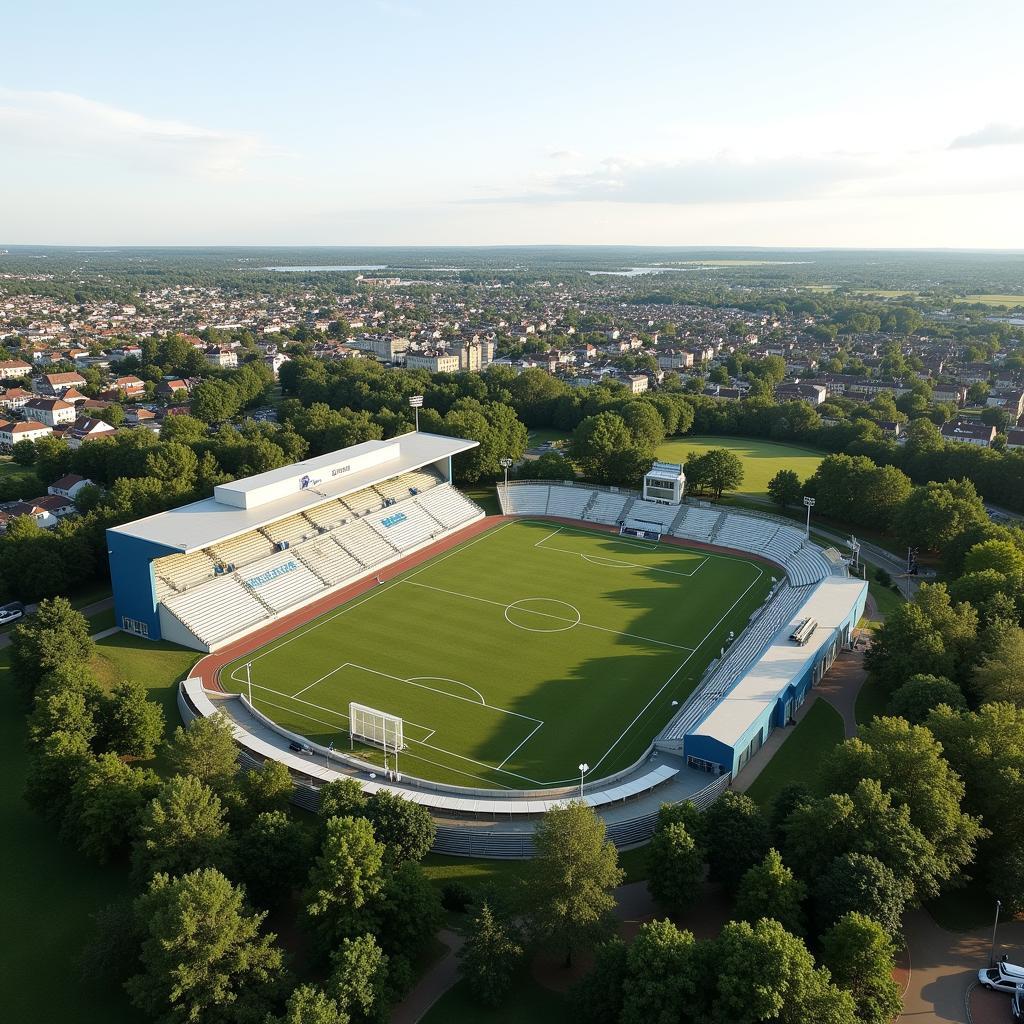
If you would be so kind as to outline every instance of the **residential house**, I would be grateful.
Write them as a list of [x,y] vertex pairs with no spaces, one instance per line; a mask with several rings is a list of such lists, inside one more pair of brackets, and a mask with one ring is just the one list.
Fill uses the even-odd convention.
[[70,447],[77,448],[84,442],[104,437],[111,436],[115,433],[115,428],[101,420],[84,417],[77,420],[66,429],[65,438]]
[[76,410],[74,405],[57,398],[33,398],[25,404],[22,411],[25,418],[52,427],[67,423],[73,423],[76,418]]
[[996,435],[996,427],[976,421],[950,421],[943,424],[940,433],[945,440],[966,443],[982,447],[990,447]]
[[650,383],[648,376],[645,374],[630,374],[625,376],[624,382],[630,390],[632,394],[639,394],[648,390]]
[[1015,428],[1008,429],[1007,434],[1007,442],[1006,446],[1008,450],[1014,450],[1024,448],[1024,428]]
[[12,360],[0,361],[0,380],[15,379],[30,375],[32,369],[31,365],[21,360]]
[[133,375],[119,376],[112,382],[111,390],[115,390],[120,393],[123,399],[134,399],[143,395],[145,391],[145,383],[139,378]]
[[43,437],[50,436],[53,432],[51,427],[41,423],[29,421],[10,421],[0,420],[0,447],[11,448],[15,444],[23,440],[36,441]]
[[775,389],[775,398],[780,401],[792,401],[801,400],[809,402],[812,406],[819,406],[825,402],[827,395],[827,387],[821,384],[792,382],[778,384]]
[[11,412],[22,409],[33,397],[32,393],[20,388],[10,388],[5,390],[0,389],[0,409],[4,409]]
[[69,474],[53,482],[47,489],[48,494],[66,498],[73,499],[80,493],[83,488],[94,485],[90,479],[74,474]]
[[60,372],[62,373],[43,374],[32,378],[32,389],[36,394],[62,397],[65,392],[72,388],[80,389],[88,384],[85,378],[74,372]]
[[662,369],[669,370],[688,368],[693,366],[694,362],[694,354],[689,351],[678,349],[669,349],[658,352],[657,357],[658,366]]
[[443,351],[423,350],[418,352],[408,352],[406,356],[406,366],[411,369],[425,369],[432,373],[454,373],[460,370],[460,359],[458,354]]
[[231,348],[211,346],[205,350],[206,359],[212,366],[220,368],[233,368],[238,366],[238,359],[237,355]]
[[188,393],[191,389],[189,382],[184,379],[178,378],[170,378],[160,381],[156,388],[156,394],[163,398],[171,398],[178,392],[183,392]]

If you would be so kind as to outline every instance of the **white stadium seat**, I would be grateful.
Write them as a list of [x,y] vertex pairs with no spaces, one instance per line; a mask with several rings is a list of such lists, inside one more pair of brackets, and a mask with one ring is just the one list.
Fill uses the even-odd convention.
[[210,645],[242,632],[269,617],[268,609],[248,590],[234,574],[227,574],[181,594],[175,595],[164,602],[165,606],[203,642]]

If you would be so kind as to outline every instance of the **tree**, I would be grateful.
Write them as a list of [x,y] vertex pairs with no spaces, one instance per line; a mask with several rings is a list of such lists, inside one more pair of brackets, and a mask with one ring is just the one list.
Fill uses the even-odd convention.
[[24,619],[15,629],[11,638],[11,670],[24,702],[28,704],[40,679],[48,673],[69,665],[86,665],[92,657],[94,646],[90,638],[88,621],[63,597],[40,600],[36,613]]
[[414,980],[416,959],[427,952],[443,921],[440,895],[417,862],[404,861],[393,868],[372,908],[382,947],[391,959],[392,987],[403,988]]
[[251,769],[238,776],[236,789],[230,798],[233,814],[243,821],[251,821],[261,814],[286,811],[293,789],[291,774],[283,763],[267,758],[259,769]]
[[143,812],[133,854],[134,866],[138,878],[145,879],[158,872],[176,875],[209,866],[225,866],[229,856],[229,835],[223,805],[213,790],[195,777],[176,775],[167,780]]
[[634,400],[626,403],[621,409],[619,414],[635,439],[641,445],[655,448],[664,441],[666,432],[665,423],[658,409],[647,400]]
[[127,848],[137,833],[144,809],[159,791],[161,784],[158,776],[151,769],[136,769],[125,763],[113,753],[103,753],[75,781],[72,787],[68,829],[83,852],[103,863]]
[[215,424],[231,418],[239,412],[242,404],[236,389],[226,381],[215,378],[207,378],[198,384],[191,394],[190,405],[193,416],[204,423]]
[[734,890],[747,869],[762,860],[769,848],[767,824],[763,812],[749,797],[727,789],[703,814],[703,842],[708,858],[710,879]]
[[607,935],[610,925],[610,915],[615,905],[612,889],[622,881],[623,873],[617,864],[617,853],[613,844],[605,838],[605,824],[590,807],[578,800],[549,810],[536,829],[534,837],[536,855],[530,866],[531,925],[542,942],[565,953],[566,966],[571,965],[573,953],[580,948],[588,948]]
[[836,984],[852,994],[856,1005],[857,1018],[865,1024],[890,1024],[902,1011],[902,1001],[899,987],[892,977],[895,966],[895,948],[892,940],[880,924],[864,914],[854,912],[844,915],[821,939],[822,958]]
[[466,941],[459,953],[459,971],[476,999],[484,1005],[495,1007],[501,1003],[510,987],[514,976],[524,956],[523,946],[511,925],[497,919],[485,900],[472,922]]
[[923,725],[931,711],[942,703],[959,710],[965,710],[967,706],[966,700],[959,686],[947,678],[924,674],[916,674],[892,693],[889,705],[891,712],[915,725]]
[[575,1011],[575,1019],[592,1024],[620,1024],[623,1006],[624,986],[628,972],[627,963],[627,948],[624,942],[616,936],[597,946],[594,952],[594,962],[590,971],[570,991],[570,1002]]
[[849,912],[859,911],[876,920],[888,935],[895,937],[901,933],[904,908],[913,897],[913,884],[907,879],[899,876],[874,856],[856,852],[839,855],[814,881],[813,896],[818,926],[827,927]]
[[229,719],[221,712],[212,715],[195,719],[187,728],[180,726],[176,728],[169,752],[169,760],[177,774],[193,776],[208,785],[219,794],[225,794],[233,783],[238,769],[238,749],[235,743],[233,728]]
[[621,416],[612,412],[602,412],[586,418],[577,426],[570,443],[570,455],[580,467],[584,476],[598,482],[616,485],[636,486],[653,461],[654,449],[652,445],[637,440]]
[[649,887],[653,897],[661,906],[674,913],[682,912],[696,901],[706,869],[705,856],[682,822],[673,822],[657,828],[648,848]]
[[146,689],[139,683],[124,681],[115,686],[110,699],[104,704],[101,718],[100,731],[105,748],[114,751],[123,756],[147,759],[153,757],[164,733],[165,721],[162,707],[149,699]]
[[821,784],[834,793],[852,793],[864,780],[878,780],[893,802],[908,808],[911,823],[926,837],[934,852],[933,864],[936,883],[951,882],[974,859],[976,844],[986,833],[979,820],[960,809],[965,791],[963,782],[942,755],[942,747],[926,727],[912,725],[901,718],[877,717],[870,724],[861,726],[858,736],[836,746],[825,758],[821,772]]
[[385,1024],[389,1017],[388,994],[388,960],[371,933],[341,940],[339,948],[331,955],[332,968],[327,990],[340,1009],[356,1021],[368,1024]]
[[344,938],[359,934],[366,919],[366,907],[379,895],[385,880],[383,873],[384,847],[375,839],[371,824],[362,818],[342,817],[327,819],[321,851],[309,873],[309,882],[305,897],[307,915],[323,950],[332,949]]
[[800,501],[803,491],[800,479],[796,472],[784,469],[778,471],[768,483],[768,494],[775,503],[784,509],[796,504]]
[[895,524],[898,536],[906,543],[926,551],[940,551],[965,529],[988,519],[983,503],[972,483],[965,479],[960,481],[932,482],[913,490],[898,513]]
[[779,921],[786,930],[796,935],[803,935],[806,929],[802,904],[807,894],[807,887],[795,877],[790,869],[784,865],[780,854],[774,848],[769,850],[762,862],[749,868],[740,882],[735,901],[735,913],[739,919],[753,922],[763,917],[773,918]]
[[30,806],[45,818],[52,821],[61,821],[67,813],[75,783],[91,766],[93,760],[88,741],[81,733],[59,730],[51,733],[30,749],[26,779],[25,797]]
[[367,799],[359,783],[355,778],[343,777],[327,783],[320,788],[320,801],[317,814],[325,824],[330,818],[351,816],[355,817],[362,816]]
[[687,477],[697,488],[712,491],[719,499],[725,490],[733,490],[739,487],[743,481],[744,471],[742,460],[733,452],[724,448],[710,450],[687,461],[685,468]]
[[1024,707],[1024,629],[1013,627],[1003,633],[990,655],[974,670],[973,687],[982,703],[994,703],[1005,702]]
[[256,815],[241,834],[240,847],[245,851],[238,864],[249,889],[265,903],[285,900],[303,882],[316,849],[314,832],[304,821],[293,817],[283,810],[261,812]]
[[389,863],[395,864],[405,860],[420,861],[433,845],[435,833],[434,821],[428,809],[387,790],[380,790],[368,799],[362,813],[372,824],[376,837],[385,847],[385,855]]
[[289,996],[283,1016],[276,1019],[282,1024],[349,1024],[350,1020],[348,1014],[341,1010],[335,1001],[327,996],[323,991],[312,985],[304,984],[294,989]]
[[698,984],[699,971],[693,934],[681,930],[668,920],[656,920],[643,925],[627,953],[627,973],[622,989],[622,1005],[621,1024],[671,1024],[681,1019],[686,1008],[691,1007]]
[[694,1016],[711,1024],[758,1024],[763,1021],[778,1021],[784,1024],[805,1024],[810,1021],[832,1024],[853,1024],[856,1020],[852,997],[833,985],[827,971],[815,968],[813,959],[802,940],[788,933],[779,922],[765,917],[752,925],[746,922],[728,922],[717,939],[708,944],[704,957],[709,983],[700,996],[707,1006]]
[[274,943],[276,936],[260,931],[266,915],[247,912],[242,891],[217,870],[207,868],[175,878],[159,873],[135,904],[136,918],[143,924],[146,936],[141,947],[142,972],[127,981],[126,987],[133,1004],[152,1021],[162,1024],[214,1021],[243,1023],[262,1019],[277,992],[282,971],[282,954]]

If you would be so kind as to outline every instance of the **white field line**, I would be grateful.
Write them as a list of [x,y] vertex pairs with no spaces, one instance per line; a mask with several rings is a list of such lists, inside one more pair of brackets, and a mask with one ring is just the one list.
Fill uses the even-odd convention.
[[613,568],[619,566],[663,573],[678,576],[687,577],[694,576],[706,559],[702,559],[700,563],[691,571],[685,572],[630,562],[607,555],[601,555],[574,551],[547,545],[541,546],[541,541],[534,547],[541,547],[541,550],[563,553],[577,556],[591,564]]
[[[695,648],[655,639],[623,631],[611,629],[549,613],[527,608],[518,607],[518,601],[513,601],[511,605],[516,605],[516,611],[570,623],[590,629],[639,640],[655,645],[670,647],[675,649],[693,652]],[[440,592],[464,599],[485,603],[505,609],[509,608],[510,604],[506,604],[498,601],[461,593],[430,585],[411,581],[406,581],[415,586]],[[517,599],[519,602],[529,600],[559,600],[537,597]]]
[[503,759],[497,767],[498,771],[502,769],[505,763],[525,745],[543,725],[543,722],[539,722],[537,726]]
[[561,532],[563,528],[559,526],[559,528],[546,535],[545,537],[537,541],[534,545],[534,547],[540,547],[547,540],[555,536]]
[[615,747],[626,735],[665,689],[674,679],[691,658],[719,627],[751,588],[756,584],[764,573],[758,566],[758,575],[748,585],[739,596],[715,624],[705,637],[682,663],[669,677],[632,721],[590,770],[594,771],[609,755]]

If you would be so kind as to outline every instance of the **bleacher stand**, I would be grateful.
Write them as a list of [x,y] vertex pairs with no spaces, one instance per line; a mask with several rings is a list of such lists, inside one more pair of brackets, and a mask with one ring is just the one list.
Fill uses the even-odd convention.
[[224,566],[232,564],[238,567],[255,561],[275,551],[275,545],[259,531],[253,531],[224,541],[220,541],[206,549],[216,562]]
[[631,495],[624,493],[616,493],[601,491],[594,491],[592,499],[581,518],[592,521],[612,525],[617,524],[624,508]]
[[579,519],[592,496],[592,492],[583,488],[573,488],[555,487],[551,489],[547,510],[548,514],[564,518]]
[[479,508],[459,491],[446,485],[419,492],[416,498],[417,503],[446,529],[454,528],[473,519],[479,513]]
[[165,606],[178,618],[203,642],[212,645],[249,627],[268,617],[268,610],[241,582],[235,574],[227,574],[183,593],[174,595],[164,601]]
[[318,531],[304,515],[296,514],[263,528],[262,532],[275,544],[285,543],[293,545],[317,535]]
[[359,516],[371,513],[383,507],[383,497],[373,488],[366,488],[346,496],[341,501],[350,511]]
[[634,501],[628,512],[627,526],[633,525],[650,530],[653,526],[657,532],[666,533],[678,513],[678,506],[638,499]]

